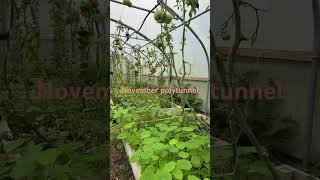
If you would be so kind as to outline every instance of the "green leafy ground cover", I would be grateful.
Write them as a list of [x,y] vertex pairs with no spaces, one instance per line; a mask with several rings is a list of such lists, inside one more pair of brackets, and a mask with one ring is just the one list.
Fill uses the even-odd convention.
[[43,101],[37,100],[26,110],[20,109],[16,103],[15,108],[10,109],[7,113],[8,122],[12,130],[13,138],[2,138],[0,145],[0,179],[8,180],[13,179],[21,179],[34,180],[41,179],[45,180],[50,179],[102,179],[106,177],[107,173],[106,169],[107,161],[107,144],[106,139],[107,131],[107,127],[105,119],[105,112],[103,103],[95,102],[86,102],[86,108],[79,106],[79,101],[74,100],[56,101]]
[[[256,151],[255,147],[249,146],[239,146],[238,149],[239,176],[240,180],[255,179],[273,179],[271,173],[267,167],[264,161],[260,160]],[[214,179],[223,180],[232,180],[232,173],[233,169],[231,161],[232,161],[233,153],[231,147],[224,147],[222,148],[216,149],[213,157],[214,165],[213,170],[214,168]]]
[[156,180],[161,179],[165,180],[180,179],[186,179],[191,180],[202,179],[206,180],[210,178],[210,140],[208,132],[201,123],[197,121],[192,113],[188,112],[176,114],[172,114],[161,111],[161,107],[158,102],[151,100],[149,96],[146,96],[144,105],[135,106],[131,105],[124,107],[120,105],[113,106],[112,113],[113,122],[111,127],[112,137],[122,140],[130,145],[136,152],[130,157],[130,162],[136,162],[140,164],[142,168],[142,173],[141,180]]

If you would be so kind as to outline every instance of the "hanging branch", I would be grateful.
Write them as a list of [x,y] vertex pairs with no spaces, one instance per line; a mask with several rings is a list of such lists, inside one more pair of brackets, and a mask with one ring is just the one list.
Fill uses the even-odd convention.
[[[279,174],[276,171],[271,161],[270,161],[268,153],[259,142],[255,135],[247,123],[247,117],[239,117],[234,114],[241,114],[242,110],[236,105],[234,101],[232,101],[231,106],[231,114],[230,112],[231,117],[229,126],[231,132],[233,136],[233,140],[232,145],[234,160],[234,166],[233,179],[235,180],[239,177],[238,170],[238,159],[237,146],[239,138],[242,133],[246,134],[250,141],[255,147],[261,159],[264,160],[268,168],[272,174],[275,180],[280,180]],[[228,86],[232,87],[235,85],[234,78],[234,64],[237,52],[239,48],[242,41],[247,40],[243,35],[241,29],[241,18],[240,7],[241,3],[254,9],[258,18],[257,12],[260,10],[251,5],[247,3],[236,0],[232,0],[234,10],[232,14],[222,26],[224,29],[232,18],[234,18],[235,26],[235,37],[230,51],[228,55],[227,61],[228,65],[229,81],[227,83]],[[255,32],[251,38],[253,43],[256,40],[260,24],[260,21],[258,21]],[[235,128],[240,128],[236,134]],[[219,76],[222,78],[224,76]],[[221,80],[224,81],[224,79]]]
[[[122,22],[116,20],[112,18],[110,18],[110,21],[117,23],[128,28],[129,29],[130,29],[145,39],[150,42],[151,42],[151,39],[146,36],[142,33],[130,26]],[[165,51],[162,50],[164,49],[159,48],[154,42],[150,43],[159,50],[165,57],[165,60],[166,58],[169,64],[170,64],[170,60],[167,55]]]
[[[210,12],[210,8],[207,9],[201,13],[200,13],[197,15],[187,20],[188,21],[183,22],[177,26],[176,26],[168,31],[167,33],[173,32],[175,30],[186,24],[190,23],[192,20],[196,19],[205,14],[209,12]],[[150,42],[147,43],[142,46],[143,47],[144,47],[148,45],[152,42],[156,41],[158,39],[156,38],[154,39]]]
[[[189,24],[184,22],[182,17],[179,16],[172,8],[167,5],[163,3],[162,2],[162,6],[166,9],[167,9],[169,13],[176,17],[185,24],[185,25],[195,37],[199,42],[201,46],[204,51],[206,57],[207,65],[208,72],[210,72],[210,60],[209,55],[206,48],[204,44],[200,38],[194,30],[188,25]],[[209,93],[210,89],[209,83],[208,81],[208,86],[206,94],[206,103],[205,101],[206,107],[206,112],[208,108],[208,106]]]
[[[149,10],[142,7],[137,7],[139,6],[132,5],[131,8],[133,8],[144,11],[150,13],[148,12],[154,13],[153,10]],[[119,2],[114,0],[110,0],[110,2],[116,3],[119,4],[124,5],[123,2]]]
[[[136,37],[131,37],[131,39],[139,40],[143,41],[147,41],[145,39]],[[127,38],[127,36],[114,34],[115,33],[111,33],[110,36],[117,36]]]
[[[160,0],[157,4],[157,5],[152,8],[147,14],[144,18],[142,23],[138,29],[137,32],[140,32],[140,30],[141,30],[143,26],[146,21],[146,20],[151,13],[152,12],[162,3],[162,0]],[[133,33],[129,35],[129,37],[124,41],[127,42],[136,32],[134,31]]]
[[174,16],[178,18],[181,22],[184,22],[182,23],[186,25],[186,26],[199,42],[205,54],[207,62],[208,70],[209,70],[210,59],[208,53],[208,52],[204,44],[200,38],[197,34],[188,24],[183,21],[183,18],[170,7],[167,5],[162,3],[162,5],[163,5],[165,9],[167,9],[169,13],[170,13]]
[[258,8],[253,5],[249,3],[244,1],[240,1],[240,6],[243,5],[241,6],[249,7],[254,10],[256,18],[256,23],[257,21],[254,33],[252,34],[250,38],[251,40],[251,45],[253,45],[256,41],[257,39],[260,26],[260,21],[259,12],[267,12],[267,10]]
[[[189,24],[184,24],[183,26],[182,41],[182,50],[181,48],[182,54],[182,63],[183,71],[182,80],[181,80],[183,84],[184,80],[186,73],[185,58],[185,46],[186,36],[185,38],[186,34],[186,25],[187,25]],[[185,1],[182,1],[183,5],[182,9],[183,13],[183,22],[187,21],[186,20],[186,6]]]
[[3,86],[6,87],[7,90],[11,91],[7,83],[7,62],[9,54],[10,48],[10,34],[12,30],[14,20],[15,8],[15,2],[14,0],[11,2],[10,13],[10,19],[9,32],[2,34],[0,34],[0,40],[6,40],[6,50],[4,58],[3,67]]
[[234,66],[235,57],[240,45],[241,41],[241,17],[239,4],[238,0],[232,0],[233,5],[234,9],[234,13],[235,29],[235,38],[230,52],[228,56],[228,65],[230,78],[229,80],[232,87],[233,82]]
[[229,24],[232,19],[233,21],[234,15],[234,10],[232,13],[220,27],[220,31],[225,32],[228,27]]

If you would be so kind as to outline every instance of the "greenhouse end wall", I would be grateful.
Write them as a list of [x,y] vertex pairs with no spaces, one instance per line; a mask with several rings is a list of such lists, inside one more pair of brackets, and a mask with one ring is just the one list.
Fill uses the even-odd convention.
[[[304,144],[303,140],[304,132],[304,124],[307,118],[308,90],[310,85],[309,80],[311,69],[311,62],[295,61],[291,60],[258,58],[242,57],[236,65],[240,73],[241,72],[256,71],[259,73],[257,83],[265,84],[270,78],[283,84],[284,95],[284,99],[279,102],[281,109],[281,115],[290,117],[298,123],[295,133],[286,141],[281,143],[279,139],[274,139],[275,143],[274,148],[286,154],[296,158],[302,160],[303,156]],[[317,140],[320,135],[320,102],[316,101],[316,109],[313,128],[312,155],[312,161],[317,163],[320,159],[320,141]],[[320,74],[318,74],[317,89],[317,94],[316,99],[320,99],[320,93],[319,89],[320,79]]]

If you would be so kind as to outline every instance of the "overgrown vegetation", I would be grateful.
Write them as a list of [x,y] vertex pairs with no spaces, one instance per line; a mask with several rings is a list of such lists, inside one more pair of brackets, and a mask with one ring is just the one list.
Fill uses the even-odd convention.
[[[285,143],[287,139],[291,136],[297,126],[297,122],[288,116],[281,115],[281,100],[276,99],[274,100],[269,100],[256,98],[252,100],[241,99],[240,96],[240,100],[234,103],[241,109],[246,112],[246,120],[249,126],[252,130],[255,135],[262,145],[267,148],[272,149],[272,145],[276,145],[276,143]],[[226,140],[230,140],[231,133],[229,127],[231,122],[228,119],[232,113],[232,108],[230,108],[230,102],[226,101],[215,101],[214,105],[215,107],[215,132],[217,136],[221,138]],[[257,86],[255,81],[258,77],[258,72],[246,72],[237,76],[235,84],[239,87],[244,87],[248,88],[251,86]],[[253,145],[250,141],[244,134],[239,137],[239,145],[249,146]],[[276,87],[275,83],[271,78],[266,84],[271,87]],[[274,139],[278,139],[275,143]]]
[[[152,10],[147,14],[139,28],[135,29],[124,23],[111,18],[112,22],[116,23],[116,32],[112,35],[113,41],[111,48],[113,64],[112,101],[114,104],[112,111],[111,138],[119,140],[130,145],[135,151],[130,160],[131,163],[138,163],[142,168],[142,173],[141,180],[166,179],[187,179],[191,180],[204,179],[210,179],[210,142],[208,125],[204,124],[194,112],[201,110],[202,102],[198,97],[193,94],[160,95],[159,93],[143,94],[129,94],[118,92],[123,88],[166,88],[170,87],[185,88],[190,86],[185,83],[185,78],[189,74],[186,69],[189,64],[185,56],[186,36],[188,28],[202,45],[202,41],[189,25],[193,17],[198,12],[199,4],[198,0],[177,0],[175,3],[175,10],[168,5],[173,3],[159,0]],[[151,11],[154,11],[153,18],[160,26],[160,32],[156,38],[151,40],[140,31]],[[176,64],[177,56],[173,46],[175,45],[171,32],[177,29],[176,19],[180,21],[183,31],[181,38],[181,70]],[[135,33],[146,41],[145,45],[139,43],[132,45],[129,42]],[[123,4],[129,7],[133,8],[134,4],[130,1],[125,0]],[[207,53],[206,49],[203,45],[204,52]],[[209,12],[208,10],[203,13]]]
[[[95,1],[83,0],[79,7],[76,1],[58,0],[50,0],[48,5],[50,9],[50,22],[53,33],[53,39],[48,41],[44,40],[39,36],[43,33],[40,27],[40,5],[38,0],[12,0],[10,4],[11,10],[10,39],[4,43],[1,53],[1,73],[0,110],[1,124],[7,124],[6,128],[0,127],[1,140],[0,145],[0,179],[104,179],[107,175],[108,156],[107,139],[108,131],[106,107],[107,102],[103,99],[96,99],[86,100],[80,96],[74,99],[48,99],[39,96],[37,81],[41,81],[45,84],[51,83],[56,87],[78,87],[83,88],[89,85],[95,88],[99,86],[106,86],[107,52],[107,39],[100,35],[105,31],[104,25],[108,18],[107,8]],[[47,53],[40,53],[43,49]]]
[[112,124],[112,136],[122,140],[130,145],[136,151],[130,159],[130,162],[138,162],[142,167],[142,175],[140,179],[178,179],[188,178],[189,179],[210,179],[210,150],[208,132],[201,122],[196,120],[191,112],[183,114],[181,110],[172,114],[161,110],[159,103],[153,103],[149,101],[145,105],[121,107],[116,105],[113,109],[112,116],[114,120]]
[[[245,167],[241,161],[239,146],[246,145],[253,146],[257,153],[259,161],[263,161],[265,166],[271,174],[270,178],[276,180],[280,180],[281,178],[275,167],[277,163],[272,161],[272,156],[270,151],[273,144],[272,138],[280,136],[282,141],[295,126],[295,121],[280,114],[275,109],[278,102],[272,101],[269,102],[256,99],[252,100],[233,99],[228,102],[221,102],[212,104],[211,108],[212,112],[217,119],[215,122],[214,134],[223,137],[231,143],[232,153],[231,165],[232,171],[226,174],[215,174],[213,177],[231,179],[235,180],[243,178],[242,174],[244,170],[249,174],[250,168]],[[266,10],[258,8],[254,3],[245,1],[236,0],[232,0],[232,13],[226,19],[223,24],[210,32],[212,53],[211,54],[214,60],[214,64],[211,64],[210,72],[218,72],[216,73],[211,73],[211,79],[226,89],[230,88],[233,89],[242,85],[246,86],[255,84],[255,79],[256,75],[250,76],[248,80],[240,74],[241,70],[237,67],[238,55],[238,51],[242,43],[249,42],[252,46],[257,40],[260,28],[260,14],[266,12]],[[255,25],[251,32],[247,33],[243,31],[244,27],[241,8],[247,8],[253,11],[255,15],[256,21]],[[229,41],[230,49],[228,53],[224,54],[219,51],[216,46],[216,37],[220,38],[224,41]],[[213,32],[217,29],[217,33]]]

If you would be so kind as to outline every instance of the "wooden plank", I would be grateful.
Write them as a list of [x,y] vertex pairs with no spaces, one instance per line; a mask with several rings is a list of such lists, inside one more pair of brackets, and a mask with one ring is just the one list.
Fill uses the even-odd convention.
[[[289,60],[305,62],[311,62],[312,58],[312,52],[310,51],[293,50],[279,49],[267,49],[247,48],[240,48],[238,51],[238,55],[242,57],[252,57],[256,58],[258,57],[263,58],[276,59],[285,60]],[[217,51],[221,53],[226,55],[229,53],[230,49],[229,47],[217,47]]]
[[292,179],[290,180],[320,180],[320,179],[312,175],[308,174],[307,173],[290,166],[285,164],[283,164],[281,165],[277,167],[277,168],[279,172],[279,168],[283,173],[284,169],[286,169],[286,171],[290,171],[292,174]]
[[[184,79],[186,80],[193,81],[208,82],[209,80],[209,78],[208,77],[198,76],[186,76]],[[156,75],[154,76],[152,77],[154,78],[158,78],[160,77]],[[172,79],[177,79],[177,77],[174,76],[173,75]],[[169,79],[169,76],[164,76],[164,78]],[[178,76],[179,79],[180,78],[181,80],[182,76]],[[144,75],[142,76],[148,77],[148,75]]]
[[[200,77],[191,76],[183,78],[186,80],[195,81],[205,82],[209,81],[209,78],[207,77]],[[180,76],[179,78],[181,78]]]
[[[139,179],[141,175],[141,166],[137,163],[130,163],[132,170],[133,173],[136,180],[140,180]],[[134,151],[130,146],[129,144],[124,142],[124,146],[126,153],[128,157],[129,158],[133,155]]]
[[209,125],[210,125],[210,118],[204,115],[200,114],[196,114],[199,119]]

